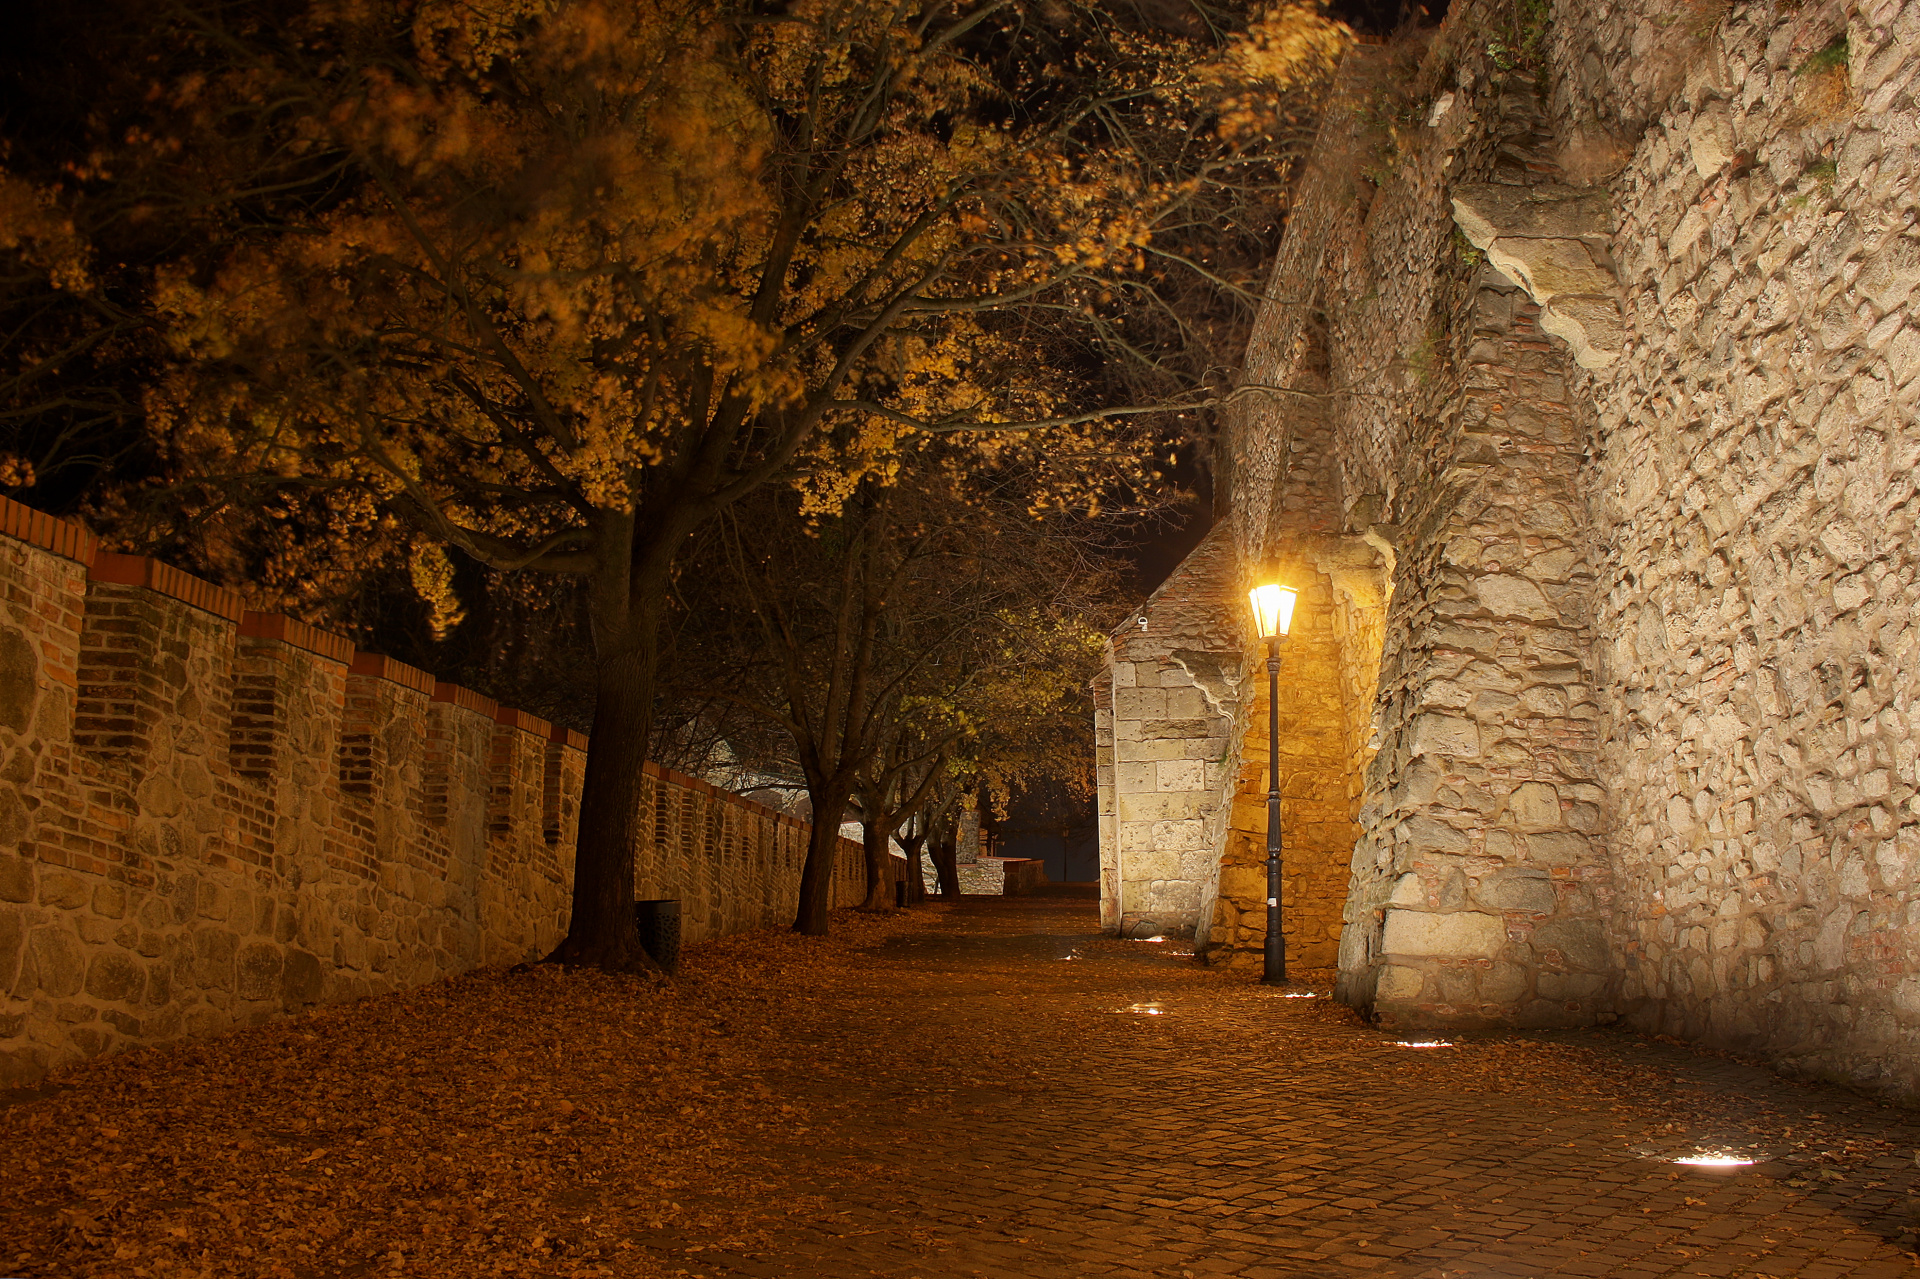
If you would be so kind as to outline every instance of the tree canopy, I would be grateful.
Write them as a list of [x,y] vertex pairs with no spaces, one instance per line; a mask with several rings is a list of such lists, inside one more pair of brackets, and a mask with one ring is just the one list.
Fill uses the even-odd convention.
[[[675,563],[697,530],[763,485],[790,487],[813,517],[913,468],[1022,472],[1029,508],[1093,510],[1157,484],[1179,428],[1170,416],[1220,399],[1220,337],[1251,312],[1253,275],[1318,86],[1348,38],[1342,26],[1302,3],[1164,21],[1085,0],[726,0],[365,0],[355,3],[169,0],[123,14],[145,49],[113,98],[0,186],[1,303],[15,326],[6,412],[14,447],[0,483],[80,464],[94,412],[124,422],[136,400],[148,475],[101,470],[88,509],[124,538],[185,548],[220,574],[251,579],[311,614],[368,564],[402,557],[441,621],[457,616],[449,551],[500,572],[545,571],[581,581],[594,647],[595,701],[573,919],[562,956],[619,967],[641,962],[630,916],[635,799],[656,701],[654,675]],[[91,362],[120,371],[104,409],[70,395],[73,367]]]

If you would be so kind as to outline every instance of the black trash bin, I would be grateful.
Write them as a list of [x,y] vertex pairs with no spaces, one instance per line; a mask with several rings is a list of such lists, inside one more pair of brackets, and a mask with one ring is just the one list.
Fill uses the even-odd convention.
[[908,883],[904,878],[894,883],[896,907],[904,909],[908,904]]
[[677,898],[635,901],[636,924],[643,947],[668,975],[677,974],[681,942],[680,902]]

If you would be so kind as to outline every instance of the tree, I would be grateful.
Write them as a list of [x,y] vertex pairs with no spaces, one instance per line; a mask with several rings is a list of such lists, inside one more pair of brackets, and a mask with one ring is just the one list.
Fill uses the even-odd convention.
[[[858,773],[855,793],[862,813],[866,895],[861,908],[871,911],[887,909],[892,903],[886,900],[891,843],[937,798],[948,752],[964,734],[964,729],[942,725],[932,730],[940,735],[930,742],[927,735],[930,727],[908,709],[897,718],[882,743]],[[909,896],[918,873],[918,849],[925,836],[908,834]]]
[[[1275,9],[1240,34],[1192,37],[1125,26],[1094,5],[798,0],[784,7],[685,0],[508,0],[486,7],[425,0],[273,7],[175,0],[152,19],[185,52],[155,76],[127,169],[232,194],[247,216],[147,271],[146,312],[166,329],[168,362],[143,406],[176,480],[148,544],[172,535],[289,586],[377,551],[411,557],[425,591],[445,590],[448,547],[502,572],[543,571],[582,579],[594,646],[595,698],[570,932],[555,957],[616,968],[645,965],[630,913],[639,780],[655,708],[658,647],[675,559],[703,524],[763,485],[795,485],[817,513],[893,476],[904,446],[932,435],[956,440],[948,464],[961,469],[1025,458],[1054,506],[1090,505],[1147,476],[1165,444],[1150,430],[1117,428],[1145,406],[1099,402],[1100,363],[1126,346],[1115,310],[1173,270],[1213,273],[1153,243],[1194,233],[1205,195],[1278,163],[1264,105],[1313,80],[1340,50],[1341,29],[1305,7]],[[1048,61],[1081,37],[1114,54],[1113,66]]]
[[801,495],[768,492],[727,515],[703,541],[702,570],[682,584],[687,625],[674,646],[675,681],[699,706],[720,701],[778,730],[809,790],[814,836],[803,875],[796,929],[814,934],[826,930],[833,856],[842,817],[857,795],[867,828],[867,907],[884,908],[889,836],[939,793],[949,760],[983,732],[980,717],[1007,714],[1021,699],[1084,687],[1098,658],[1101,632],[1091,619],[1121,612],[1117,576],[1093,556],[1096,521],[1057,512],[1036,518],[1012,477],[955,476],[944,464],[945,445],[913,454],[890,485],[870,480],[835,514],[800,520]]

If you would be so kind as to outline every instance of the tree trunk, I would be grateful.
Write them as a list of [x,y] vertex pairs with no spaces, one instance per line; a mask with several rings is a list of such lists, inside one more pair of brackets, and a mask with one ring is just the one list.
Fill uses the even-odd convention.
[[957,901],[961,895],[958,872],[958,848],[955,842],[942,841],[931,845],[931,856],[935,867],[942,900]]
[[889,864],[891,860],[888,849],[890,839],[889,818],[883,813],[869,814],[863,828],[863,855],[866,880],[866,893],[860,909],[869,912],[882,912],[890,910],[894,907]]
[[550,962],[589,965],[611,971],[658,971],[658,967],[641,945],[635,921],[635,855],[641,836],[639,814],[643,769],[650,738],[656,654],[654,632],[648,629],[601,661],[597,677],[595,710],[584,779],[575,856],[572,908],[567,936],[548,958]]
[[906,835],[901,841],[907,854],[906,873],[906,901],[910,906],[924,903],[926,898],[921,861],[923,847],[926,842],[926,835],[919,833]]
[[810,936],[825,936],[828,932],[828,914],[831,907],[833,873],[838,851],[839,830],[852,790],[851,784],[830,782],[817,787],[810,780],[809,793],[813,803],[812,823],[808,850],[802,873],[794,931]]

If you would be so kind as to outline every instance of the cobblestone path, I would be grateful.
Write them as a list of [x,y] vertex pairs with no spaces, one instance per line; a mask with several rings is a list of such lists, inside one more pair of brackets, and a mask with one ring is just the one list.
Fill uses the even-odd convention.
[[[1199,970],[1173,946],[1098,938],[1092,901],[1060,896],[966,902],[930,930],[897,937],[823,991],[817,1032],[775,1091],[835,1120],[774,1153],[794,1196],[824,1196],[753,1251],[681,1253],[680,1271],[703,1276],[1136,1277],[1278,1279],[1283,1276],[1789,1276],[1823,1278],[1912,1275],[1920,1116],[1836,1089],[1793,1085],[1762,1069],[1617,1032],[1463,1038],[1450,1047],[1408,1048],[1323,1000],[1285,996],[1233,974]],[[886,1037],[914,1044],[927,1072],[867,1073],[857,1047]],[[1757,1159],[1748,1167],[1696,1168],[1672,1159],[1725,1149]],[[943,1075],[943,1060],[967,1060],[984,1043],[988,1068],[967,1079]]]
[[[1879,1277],[1912,1274],[1920,1114],[1621,1032],[1462,1037],[1450,1046],[1406,1047],[1313,992],[1325,983],[1270,990],[1242,972],[1200,969],[1178,946],[1098,937],[1093,900],[1062,888],[1032,899],[973,899],[888,919],[844,917],[829,941],[765,932],[695,947],[675,984],[543,968],[486,972],[191,1044],[83,1064],[0,1100],[0,1275],[44,1279],[1232,1279],[1547,1276]],[[1754,1164],[1710,1170],[1672,1161],[1712,1150],[1745,1154]]]

